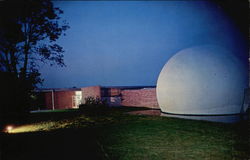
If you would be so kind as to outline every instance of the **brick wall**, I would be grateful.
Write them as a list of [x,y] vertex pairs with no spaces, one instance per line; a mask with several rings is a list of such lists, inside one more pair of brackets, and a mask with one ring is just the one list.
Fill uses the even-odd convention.
[[[55,91],[53,92],[54,94],[54,109],[63,109],[72,108],[72,96],[75,95],[75,91]],[[45,98],[45,105],[47,109],[53,109],[52,100],[52,93],[51,91],[47,91],[49,92],[44,92]]]
[[[138,89],[124,89],[124,90],[116,88],[102,88],[99,86],[93,86],[89,87],[81,88],[82,94],[82,98],[83,104],[86,97],[98,97],[107,100],[110,106],[120,106],[118,105],[125,106],[145,107],[154,108],[159,108],[157,101],[156,94],[156,89],[154,88]],[[63,90],[61,91],[54,91],[54,108],[57,109],[61,109],[72,108],[72,96],[76,95],[75,94],[75,91],[69,90]],[[47,109],[53,109],[52,104],[52,92],[50,91],[45,91],[47,92],[43,92],[45,100],[45,105]]]
[[121,90],[117,88],[101,88],[101,96],[104,97],[109,97],[120,96],[121,92]]
[[52,106],[52,95],[51,91],[47,91],[49,92],[42,92],[43,95],[44,93],[44,98],[46,109],[53,109]]
[[147,88],[149,89],[145,89],[129,90],[122,90],[121,93],[121,100],[122,98],[121,105],[124,106],[131,106],[142,107],[159,108],[156,96],[156,89],[154,88]]
[[90,97],[92,97],[97,98],[97,97],[101,98],[101,87],[99,86],[93,86],[89,87],[81,88],[82,92],[82,100],[84,104],[85,102],[85,98]]
[[54,93],[55,109],[60,109],[73,108],[72,105],[72,96],[75,95],[75,91],[57,91],[55,92]]

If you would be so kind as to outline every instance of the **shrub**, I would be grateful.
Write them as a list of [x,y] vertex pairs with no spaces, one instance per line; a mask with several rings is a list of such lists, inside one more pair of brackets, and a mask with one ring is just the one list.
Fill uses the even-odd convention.
[[89,97],[85,98],[85,103],[79,105],[79,109],[89,108],[93,108],[97,107],[98,108],[102,107],[106,107],[107,105],[106,101],[101,99],[102,98],[96,97]]
[[104,105],[104,103],[99,97],[93,98],[95,97],[88,97],[86,98],[85,99],[85,105],[93,105],[91,106],[96,105]]

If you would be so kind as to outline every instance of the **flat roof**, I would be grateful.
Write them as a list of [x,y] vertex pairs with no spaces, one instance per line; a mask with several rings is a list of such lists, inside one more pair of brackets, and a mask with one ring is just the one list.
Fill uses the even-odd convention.
[[38,88],[36,89],[35,90],[35,91],[42,92],[53,91],[51,90],[56,91],[81,91],[81,88]]
[[122,90],[129,89],[141,89],[152,88],[156,88],[156,86],[101,86],[101,88],[117,88]]
[[[128,90],[139,89],[143,89],[156,88],[156,86],[99,86],[102,88],[107,89],[111,88],[115,88],[123,90],[127,90],[130,89]],[[35,90],[35,91],[40,92],[48,92],[53,90],[54,91],[81,91],[81,88],[38,88],[36,89]],[[86,87],[81,87],[84,88]],[[89,87],[91,87],[90,85]]]

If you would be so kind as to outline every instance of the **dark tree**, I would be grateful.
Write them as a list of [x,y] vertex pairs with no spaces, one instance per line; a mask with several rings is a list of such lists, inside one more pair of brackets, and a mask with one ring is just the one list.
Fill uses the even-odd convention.
[[60,20],[60,16],[63,12],[59,8],[55,8],[50,0],[6,0],[4,1],[0,1],[0,69],[1,79],[6,81],[1,83],[1,85],[9,95],[5,95],[5,100],[0,107],[0,114],[6,113],[9,111],[16,113],[26,110],[29,104],[32,91],[36,86],[37,84],[42,82],[39,71],[39,64],[43,63],[47,63],[51,65],[55,64],[60,66],[64,66],[63,55],[64,49],[55,42],[69,27],[66,22]]

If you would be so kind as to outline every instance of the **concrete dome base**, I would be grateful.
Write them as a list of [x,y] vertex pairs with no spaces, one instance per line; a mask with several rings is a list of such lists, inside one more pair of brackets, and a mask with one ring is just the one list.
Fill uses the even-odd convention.
[[239,114],[223,115],[187,115],[173,114],[169,113],[161,112],[161,116],[163,116],[175,118],[189,119],[193,120],[197,120],[208,121],[214,122],[231,123],[235,123],[240,121],[241,120],[246,120],[247,118],[245,114]]

